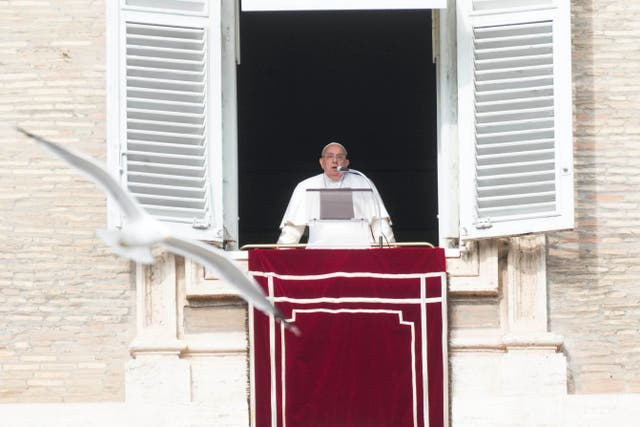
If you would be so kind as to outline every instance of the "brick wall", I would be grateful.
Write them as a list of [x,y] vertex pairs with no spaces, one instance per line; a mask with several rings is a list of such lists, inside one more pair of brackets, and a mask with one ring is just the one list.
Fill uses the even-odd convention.
[[0,181],[2,185],[0,206],[0,402],[100,401],[124,399],[124,362],[129,358],[127,347],[134,334],[134,291],[128,262],[117,259],[95,236],[95,229],[106,224],[105,196],[95,186],[13,130],[15,124],[103,159],[105,155],[105,94],[104,3],[100,1],[0,1]]
[[574,111],[574,142],[577,228],[573,231],[549,235],[549,285],[551,330],[565,336],[565,350],[569,364],[569,391],[577,393],[612,392],[640,392],[640,119],[640,84],[638,78],[640,67],[640,3],[615,0],[574,1],[572,6]]

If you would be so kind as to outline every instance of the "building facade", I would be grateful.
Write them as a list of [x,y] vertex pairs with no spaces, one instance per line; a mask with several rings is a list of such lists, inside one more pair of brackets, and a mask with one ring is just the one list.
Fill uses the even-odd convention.
[[[118,215],[91,183],[17,134],[15,124],[103,160],[116,172],[121,158],[115,145],[127,120],[131,130],[146,117],[132,115],[113,121],[121,101],[114,93],[124,90],[109,71],[118,60],[115,6],[100,2],[58,1],[7,1],[1,3],[0,118],[2,196],[0,312],[0,412],[11,425],[35,425],[51,417],[66,425],[110,425],[117,423],[169,425],[167,413],[186,425],[249,425],[246,307],[225,285],[192,262],[159,251],[154,267],[140,267],[116,257],[95,235],[95,229],[119,223]],[[635,118],[640,106],[640,89],[633,79],[640,62],[638,48],[640,7],[617,0],[573,1],[570,6],[574,228],[570,230],[505,235],[460,243],[454,238],[440,240],[447,249],[450,320],[450,417],[452,425],[631,425],[639,411],[640,341],[638,328],[640,287],[636,285],[640,204],[634,190],[640,179],[636,142],[640,129]],[[208,94],[217,93],[226,100],[208,107],[210,119],[224,124],[210,147],[227,161],[234,151],[222,142],[234,139],[234,119],[225,106],[236,84],[223,73],[209,82]],[[231,207],[212,214],[213,233],[207,240],[234,233],[233,180],[211,174],[211,205]],[[236,28],[224,26],[236,12],[233,3],[204,5],[214,20],[205,24],[222,26],[216,42],[221,46],[218,65],[224,70],[236,55],[230,47]],[[459,24],[460,4],[451,1],[433,22],[441,47],[449,43],[454,23]],[[140,19],[152,16],[134,1],[124,15]],[[439,126],[439,137],[459,138],[450,121]],[[437,61],[460,51],[440,49]],[[246,251],[232,252],[240,264],[246,262]],[[441,67],[439,84],[453,78]],[[441,235],[447,237],[452,225],[441,225]],[[458,93],[451,84],[439,93]],[[450,61],[451,73],[460,70]],[[172,23],[163,15],[161,25]]]

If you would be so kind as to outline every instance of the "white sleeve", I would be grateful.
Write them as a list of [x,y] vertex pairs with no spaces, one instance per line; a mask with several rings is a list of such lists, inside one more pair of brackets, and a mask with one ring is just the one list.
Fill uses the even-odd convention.
[[373,234],[375,238],[376,243],[379,239],[381,230],[382,231],[383,239],[383,243],[391,243],[395,242],[395,238],[391,226],[390,219],[387,217],[382,219],[380,226],[376,217],[371,224],[371,229]]
[[287,223],[282,226],[281,233],[278,239],[277,244],[297,244],[300,240],[303,233],[304,233],[305,225],[296,225],[289,223]]

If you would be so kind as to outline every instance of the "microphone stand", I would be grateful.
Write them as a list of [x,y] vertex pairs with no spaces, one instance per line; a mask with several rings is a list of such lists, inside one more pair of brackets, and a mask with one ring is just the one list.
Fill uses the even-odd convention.
[[360,176],[364,178],[372,192],[372,196],[375,200],[376,213],[377,217],[379,234],[378,241],[379,247],[383,249],[383,244],[382,221],[381,214],[380,201],[376,191],[373,185],[371,180],[363,173],[357,170],[346,167],[338,166],[337,170],[344,173],[352,173]]

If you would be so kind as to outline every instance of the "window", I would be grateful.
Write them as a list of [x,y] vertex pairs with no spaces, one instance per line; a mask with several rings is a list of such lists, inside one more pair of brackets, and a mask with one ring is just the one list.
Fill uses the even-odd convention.
[[[573,226],[573,208],[569,0],[457,0],[449,0],[449,7],[440,11],[438,42],[438,170],[440,241],[445,246],[448,240],[484,238],[568,228]],[[224,0],[221,5],[204,1],[163,1],[127,0],[124,5],[108,3],[108,64],[107,69],[109,166],[155,217],[170,224],[180,234],[208,241],[238,240],[238,215],[235,100],[236,2]],[[110,225],[120,224],[119,213],[110,206]]]

